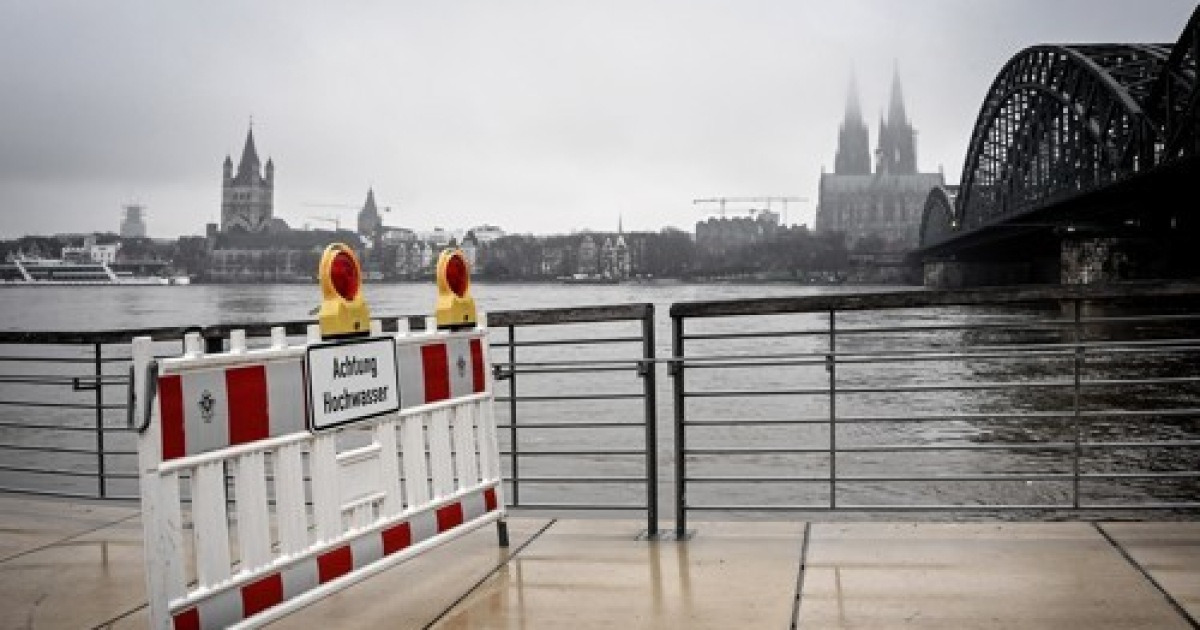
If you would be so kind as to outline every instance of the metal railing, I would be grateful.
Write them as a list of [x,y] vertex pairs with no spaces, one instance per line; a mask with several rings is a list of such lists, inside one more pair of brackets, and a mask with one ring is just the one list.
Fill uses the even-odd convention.
[[[501,455],[507,465],[507,501],[512,507],[537,509],[645,511],[648,534],[658,531],[657,424],[654,315],[653,304],[619,305],[498,312],[488,315],[492,333],[492,361],[497,381],[507,384],[507,392],[497,390],[496,409],[507,413],[507,421],[496,424],[502,438]],[[593,499],[569,502],[528,499],[530,486],[554,486],[556,495],[578,496],[577,487],[587,487]],[[598,487],[642,487],[638,500],[596,500]],[[597,374],[609,382],[626,374],[641,382],[633,388],[619,391],[595,391]],[[577,324],[585,325],[588,335],[557,335],[555,330]],[[617,401],[640,401],[640,410],[610,408]],[[606,408],[586,413],[583,408],[589,403],[603,403]],[[543,408],[563,402],[573,408],[559,411]],[[575,441],[558,439],[564,432],[574,435]],[[595,335],[601,327],[612,329],[601,336]],[[589,464],[606,470],[590,473]],[[561,467],[532,461],[559,462]],[[536,437],[522,441],[522,432]],[[499,330],[508,331],[501,342]]]
[[[653,304],[489,312],[493,366],[498,388],[496,400],[510,506],[547,509],[645,511],[648,531],[657,531],[658,509]],[[198,331],[205,341],[205,352],[220,352],[231,330],[244,330],[250,344],[269,342],[272,327],[283,327],[289,336],[304,336],[310,321],[281,323],[83,332],[0,332],[0,406],[0,491],[79,498],[137,498],[135,437],[127,425],[129,344],[134,336],[151,336],[158,357],[179,355],[184,334]],[[522,486],[555,486],[558,494],[581,494],[570,490],[583,484],[643,488],[624,501],[597,501],[589,496],[571,503],[531,500],[522,496]],[[537,409],[556,402],[583,404],[589,401],[613,402],[624,400],[641,402],[637,410],[605,410],[598,419],[549,419]],[[559,381],[567,375],[628,374],[641,384],[618,392],[564,392]],[[565,472],[523,463],[528,458],[563,458],[622,458],[622,473],[590,474],[575,464]],[[574,447],[549,450],[533,443],[543,429],[576,438]],[[518,350],[535,358],[538,349],[571,351],[574,360],[517,360]],[[381,318],[385,331],[396,331],[403,320],[412,330],[425,326],[424,316]],[[595,430],[625,433],[624,448],[607,447],[609,439],[594,440]],[[580,324],[584,334],[556,335],[555,331]],[[618,328],[611,335],[597,336],[605,326]]]
[[[1200,477],[1200,374],[1195,354],[1200,351],[1200,285],[1148,285],[1106,288],[1054,287],[946,292],[900,292],[674,304],[671,308],[676,537],[686,538],[688,512],[925,511],[1018,511],[1194,510],[1200,507],[1194,480]],[[697,486],[724,486],[715,501],[689,496]],[[760,496],[757,502],[729,502],[729,496]],[[750,369],[753,377],[734,378],[730,372]],[[730,387],[748,381],[760,387]],[[786,401],[772,406],[757,401]]]

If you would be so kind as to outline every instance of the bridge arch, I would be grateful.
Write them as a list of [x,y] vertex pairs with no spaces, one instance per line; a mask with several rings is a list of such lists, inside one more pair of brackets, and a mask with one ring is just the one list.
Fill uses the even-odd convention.
[[920,243],[936,243],[952,236],[957,227],[957,219],[955,215],[955,199],[959,187],[951,186],[937,186],[931,190],[925,201],[919,235]]
[[1111,184],[1157,166],[1166,152],[1166,139],[1161,126],[1147,113],[1146,106],[1174,50],[1169,44],[1103,44],[1099,45],[1046,45],[1027,48],[1010,59],[994,80],[982,104],[970,140],[957,195],[950,196],[952,204],[947,224],[941,193],[932,192],[925,209],[936,214],[922,218],[922,248],[992,224],[1013,219],[1051,203]]

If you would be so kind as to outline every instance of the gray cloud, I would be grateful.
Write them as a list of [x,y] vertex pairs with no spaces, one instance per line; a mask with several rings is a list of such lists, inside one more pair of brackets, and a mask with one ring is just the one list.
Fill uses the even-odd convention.
[[630,228],[689,227],[700,215],[691,198],[718,195],[798,194],[814,199],[788,218],[810,223],[821,165],[831,163],[849,74],[854,67],[872,130],[886,99],[894,62],[899,64],[925,170],[942,165],[955,181],[982,95],[1001,65],[1018,50],[1034,43],[1072,41],[1173,41],[1195,4],[1185,1],[864,1],[827,3],[773,1],[333,3],[299,2],[51,2],[0,3],[0,235],[117,228],[120,205],[134,197],[148,204],[153,235],[197,234],[218,211],[220,161],[240,149],[248,117],[253,113],[260,152],[277,161],[276,213],[298,226],[314,211],[305,202],[360,203],[371,184],[384,204],[398,205],[386,221],[417,228],[497,223],[510,230],[541,232],[614,227],[619,213]]

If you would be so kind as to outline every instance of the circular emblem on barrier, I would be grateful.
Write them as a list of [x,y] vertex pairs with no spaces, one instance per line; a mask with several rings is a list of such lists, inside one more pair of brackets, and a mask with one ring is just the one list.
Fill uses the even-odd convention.
[[215,399],[209,390],[204,390],[198,403],[202,419],[207,423],[212,421],[214,413]]
[[460,378],[465,377],[466,373],[466,362],[465,357],[459,356],[456,365],[458,370],[458,374]]

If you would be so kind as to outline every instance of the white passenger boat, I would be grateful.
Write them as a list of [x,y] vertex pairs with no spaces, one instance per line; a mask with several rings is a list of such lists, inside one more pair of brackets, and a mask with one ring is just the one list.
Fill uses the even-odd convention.
[[137,276],[131,272],[114,270],[109,264],[101,262],[84,262],[16,255],[9,257],[8,261],[0,265],[0,286],[84,286],[103,285],[148,286],[179,284],[189,284],[190,280],[185,276],[174,278],[151,276]]

